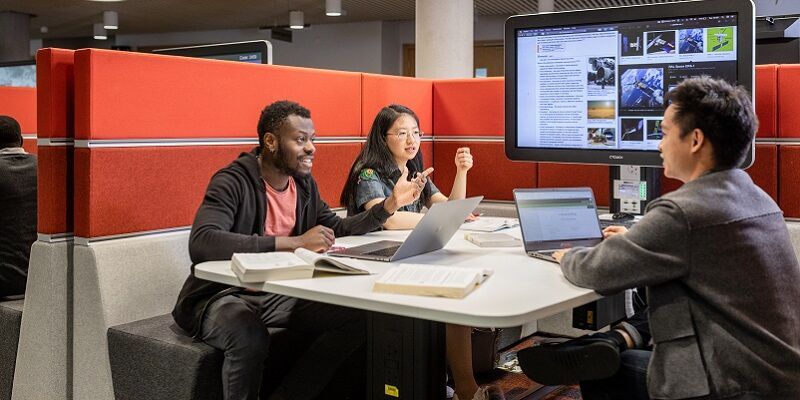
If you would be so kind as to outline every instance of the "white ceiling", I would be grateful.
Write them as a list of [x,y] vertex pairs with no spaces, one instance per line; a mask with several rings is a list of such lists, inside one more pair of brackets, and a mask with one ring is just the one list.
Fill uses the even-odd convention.
[[[101,21],[101,11],[111,10],[119,12],[120,34],[171,32],[224,29],[250,28],[288,24],[288,13],[290,9],[304,11],[306,24],[318,24],[386,20],[414,20],[415,0],[342,0],[342,7],[347,13],[342,17],[325,17],[325,0],[130,0],[118,2],[102,2],[83,0],[0,0],[0,11],[11,11],[33,15],[31,22],[31,38],[56,38],[90,36],[92,23]],[[538,0],[474,0],[476,15],[509,15],[538,12]],[[671,2],[676,0],[555,0],[555,11]],[[40,26],[48,26],[48,34],[40,34]]]

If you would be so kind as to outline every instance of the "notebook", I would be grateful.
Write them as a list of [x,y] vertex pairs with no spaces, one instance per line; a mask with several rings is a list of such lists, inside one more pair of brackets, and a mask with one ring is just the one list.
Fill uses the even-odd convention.
[[514,196],[517,209],[526,253],[531,256],[549,261],[557,262],[552,256],[553,252],[574,247],[591,247],[601,242],[603,237],[597,213],[597,206],[591,188],[585,187],[577,188],[514,189]]
[[358,258],[381,261],[393,261],[437,250],[443,248],[459,228],[465,219],[477,206],[484,196],[478,196],[465,199],[442,202],[433,205],[403,242],[387,240],[383,240],[328,253],[333,256]]

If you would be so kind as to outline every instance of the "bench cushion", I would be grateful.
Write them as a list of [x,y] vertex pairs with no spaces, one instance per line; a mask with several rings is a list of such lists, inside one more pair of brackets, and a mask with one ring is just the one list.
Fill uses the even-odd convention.
[[24,300],[16,300],[14,301],[6,301],[0,302],[0,400],[10,400],[17,353]]
[[162,315],[109,328],[108,335],[109,356],[115,396],[117,400],[135,399],[144,400],[167,399],[222,399],[221,372],[223,353],[203,343],[194,341],[189,337],[174,330],[174,323],[170,314]]

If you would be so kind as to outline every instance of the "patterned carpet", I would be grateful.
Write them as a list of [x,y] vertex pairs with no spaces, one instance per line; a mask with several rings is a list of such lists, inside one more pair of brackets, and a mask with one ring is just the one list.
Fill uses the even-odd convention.
[[497,368],[492,372],[483,376],[478,376],[478,384],[485,384],[489,383],[498,386],[502,389],[507,400],[526,400],[530,399],[549,400],[581,400],[581,395],[579,385],[563,386],[559,387],[542,396],[537,396],[536,391],[543,387],[543,385],[532,381],[525,376],[518,367],[516,356],[517,351],[531,346],[542,337],[533,336],[500,353],[499,358],[503,369]]

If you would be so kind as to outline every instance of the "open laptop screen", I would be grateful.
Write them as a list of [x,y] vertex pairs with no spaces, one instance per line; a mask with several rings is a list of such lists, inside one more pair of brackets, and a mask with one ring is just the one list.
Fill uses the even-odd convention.
[[529,189],[518,189],[514,192],[518,210],[521,229],[526,243],[579,240],[584,239],[594,239],[602,237],[597,215],[597,208],[591,188]]

